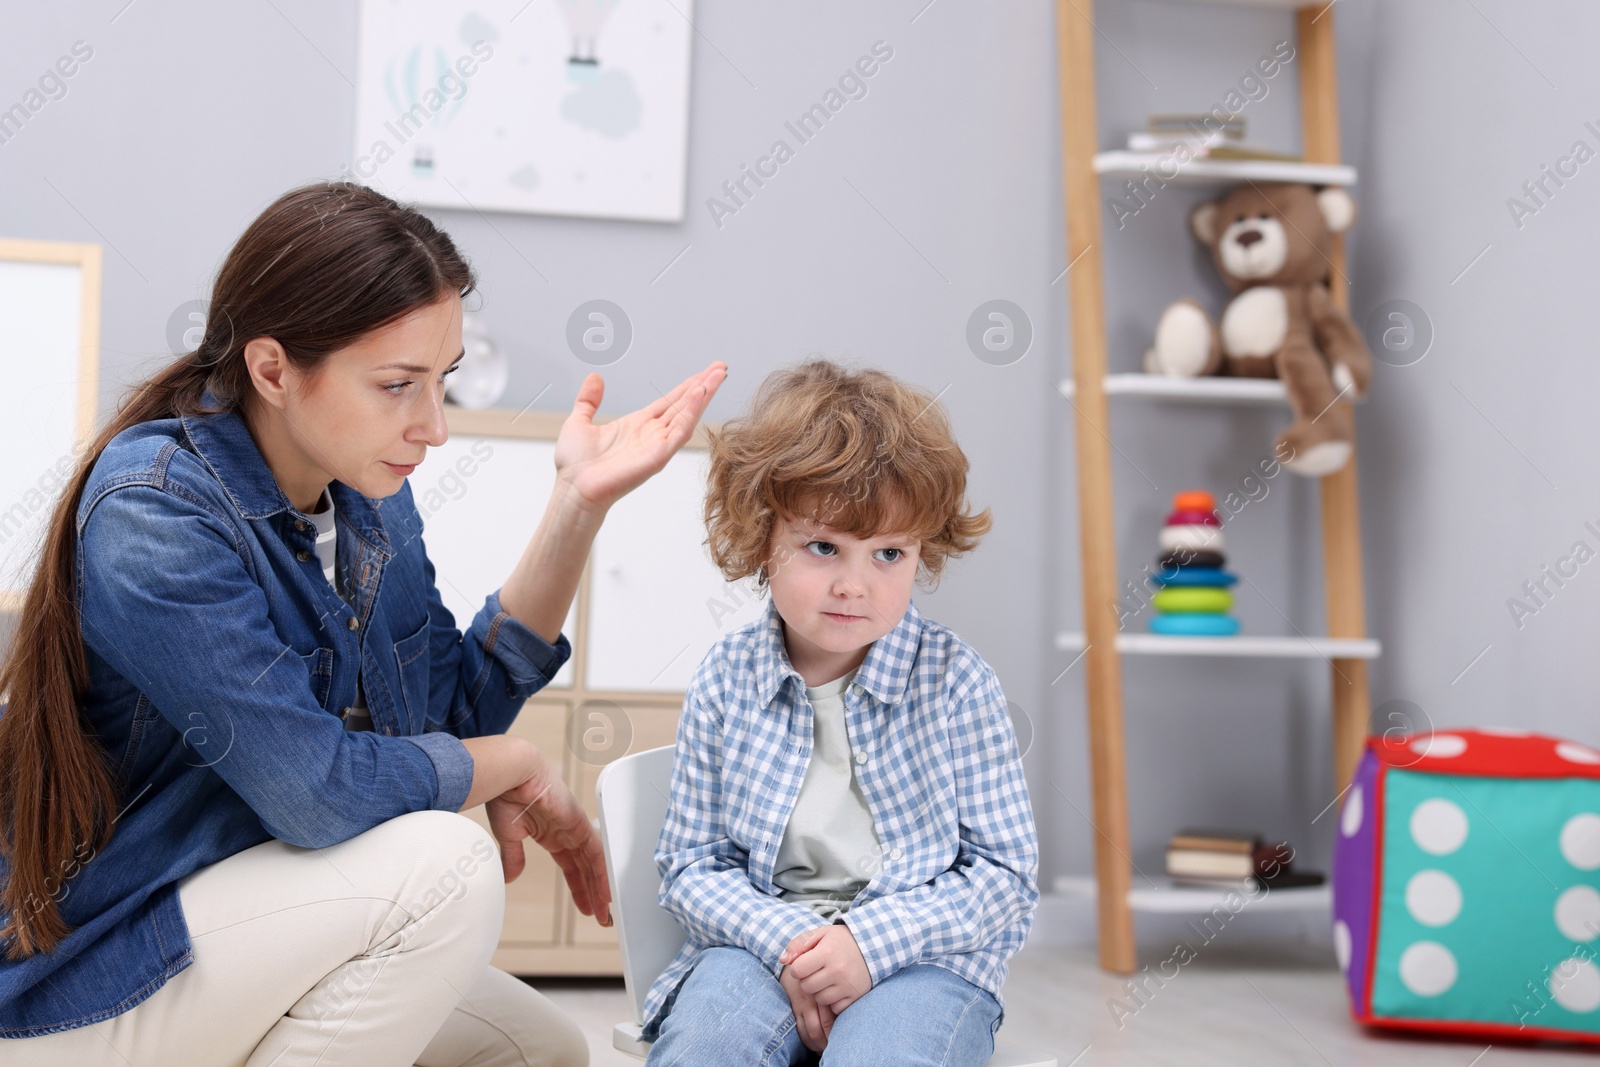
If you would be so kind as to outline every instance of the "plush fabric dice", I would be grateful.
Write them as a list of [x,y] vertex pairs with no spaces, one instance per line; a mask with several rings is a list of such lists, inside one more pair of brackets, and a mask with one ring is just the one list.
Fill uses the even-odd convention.
[[1365,1024],[1493,1037],[1600,1041],[1600,751],[1574,742],[1525,732],[1483,729],[1369,739],[1351,784],[1342,798],[1333,859],[1334,940],[1355,1018]]

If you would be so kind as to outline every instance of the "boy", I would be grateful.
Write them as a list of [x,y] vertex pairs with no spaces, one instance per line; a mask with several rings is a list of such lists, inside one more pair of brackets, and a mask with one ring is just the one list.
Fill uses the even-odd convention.
[[935,399],[882,373],[815,360],[768,376],[748,415],[713,433],[705,511],[711,557],[730,581],[752,576],[772,594],[765,617],[726,636],[710,650],[692,679],[679,725],[669,808],[654,857],[662,876],[660,902],[688,932],[688,941],[648,992],[642,1037],[654,1042],[646,1065],[803,1064],[825,1050],[830,1064],[908,1062],[912,1050],[949,1049],[943,1063],[981,1065],[989,1058],[1004,1009],[999,997],[1009,958],[1024,945],[1037,901],[1037,841],[1027,789],[1003,695],[994,672],[957,634],[921,616],[909,598],[918,577],[937,582],[947,558],[969,552],[992,525],[988,511],[972,515],[965,503],[966,462]]

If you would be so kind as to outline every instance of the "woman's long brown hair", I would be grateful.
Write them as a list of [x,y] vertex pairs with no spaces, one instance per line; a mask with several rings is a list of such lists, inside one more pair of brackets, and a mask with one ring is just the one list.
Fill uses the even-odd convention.
[[[254,393],[242,350],[247,340],[274,337],[300,372],[313,376],[328,354],[420,307],[475,289],[475,273],[446,234],[415,210],[354,182],[320,182],[286,192],[257,217],[234,244],[216,280],[200,345],[126,392],[114,415],[81,453],[45,532],[11,645],[0,667],[0,692],[7,700],[0,724],[0,853],[11,868],[0,897],[8,959],[49,951],[70,932],[57,906],[67,880],[111,839],[124,784],[114,781],[112,755],[97,737],[82,704],[88,690],[88,669],[75,596],[76,515],[89,474],[107,444],[125,429],[145,421],[221,411],[244,411]],[[205,407],[201,398],[209,388],[221,407]]]

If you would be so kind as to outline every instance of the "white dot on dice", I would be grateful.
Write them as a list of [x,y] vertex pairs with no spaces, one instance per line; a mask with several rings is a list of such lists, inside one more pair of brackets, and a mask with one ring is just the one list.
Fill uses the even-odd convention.
[[1406,908],[1415,920],[1424,925],[1435,927],[1447,925],[1459,915],[1462,905],[1462,891],[1454,878],[1442,871],[1429,869],[1418,872],[1408,881],[1405,892]]
[[1346,837],[1352,837],[1359,832],[1364,816],[1364,795],[1360,785],[1354,785],[1347,798],[1341,815],[1340,826],[1342,834]]
[[1411,945],[1402,953],[1399,964],[1399,971],[1402,982],[1410,991],[1419,996],[1437,996],[1449,990],[1454,984],[1458,974],[1456,961],[1452,953],[1440,943],[1429,941],[1421,941]]
[[1580,870],[1593,870],[1600,867],[1600,814],[1582,813],[1572,817],[1564,824],[1559,836],[1559,844],[1562,855],[1571,865]]
[[1573,957],[1563,961],[1552,970],[1547,981],[1552,996],[1563,1008],[1576,1013],[1588,1013],[1600,1008],[1600,972],[1590,960]]
[[1418,805],[1412,814],[1409,825],[1411,836],[1419,848],[1433,855],[1446,855],[1459,849],[1467,838],[1469,826],[1467,817],[1460,806],[1449,800],[1441,798],[1431,798]]
[[1600,892],[1588,885],[1575,885],[1562,892],[1555,905],[1554,912],[1555,923],[1563,936],[1575,942],[1586,942],[1594,939],[1600,932]]

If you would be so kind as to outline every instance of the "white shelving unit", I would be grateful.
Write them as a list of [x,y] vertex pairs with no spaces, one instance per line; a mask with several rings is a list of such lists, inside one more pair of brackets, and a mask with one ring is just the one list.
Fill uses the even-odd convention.
[[[1153,886],[1146,884],[1135,885],[1127,893],[1130,911],[1163,914],[1205,914],[1217,908],[1228,908],[1230,889],[1177,885],[1162,877]],[[1331,886],[1325,885],[1271,890],[1250,900],[1248,907],[1251,912],[1331,912]],[[1059,876],[1051,883],[1054,892],[1068,897],[1094,900],[1098,892],[1095,879],[1083,876]]]
[[[1284,384],[1276,379],[1209,377],[1188,378],[1139,373],[1109,374],[1103,380],[1103,390],[1106,396],[1127,396],[1195,403],[1222,403],[1288,405]],[[1070,378],[1059,381],[1057,389],[1065,398],[1072,399],[1076,393],[1076,384]]]
[[1169,152],[1121,150],[1111,150],[1096,154],[1093,169],[1103,177],[1142,177],[1153,172],[1161,181],[1179,184],[1234,184],[1246,181],[1289,182],[1334,185],[1350,185],[1356,182],[1355,168],[1348,166],[1272,160],[1194,159],[1178,164]]
[[[1306,6],[1302,0],[1172,0],[1170,1],[1212,6],[1236,6],[1253,7],[1291,11],[1303,10]],[[1311,5],[1314,14],[1332,6],[1338,0],[1329,0],[1324,4]]]
[[[1057,891],[1094,898],[1098,915],[1100,964],[1110,972],[1136,971],[1133,913],[1205,913],[1223,903],[1229,891],[1132,878],[1121,676],[1123,656],[1226,656],[1323,660],[1329,671],[1332,727],[1331,750],[1336,789],[1349,780],[1368,730],[1370,706],[1367,666],[1382,650],[1366,633],[1356,460],[1319,482],[1327,633],[1208,638],[1122,632],[1112,614],[1096,607],[1119,599],[1113,508],[1109,397],[1202,405],[1287,405],[1282,382],[1256,379],[1184,378],[1107,372],[1103,246],[1100,223],[1103,180],[1144,174],[1164,157],[1159,153],[1099,150],[1096,122],[1094,0],[1057,0],[1063,160],[1072,333],[1073,375],[1057,387],[1075,412],[1085,632],[1058,633],[1055,645],[1064,652],[1081,651],[1087,694],[1095,853],[1095,877],[1057,879]],[[1254,5],[1295,11],[1304,161],[1192,160],[1162,180],[1223,186],[1256,180],[1349,185],[1357,174],[1339,161],[1333,4],[1284,0],[1244,0]],[[1332,896],[1325,886],[1277,889],[1250,905],[1268,910],[1327,911]],[[1336,306],[1348,311],[1342,240],[1335,241],[1330,292]]]
[[[1179,636],[1139,632],[1121,632],[1116,635],[1116,646],[1119,653],[1143,655],[1191,655],[1278,658],[1341,659],[1375,660],[1381,653],[1380,641],[1368,638],[1359,639],[1303,636],[1241,636],[1225,637]],[[1055,646],[1060,651],[1077,651],[1086,648],[1086,637],[1082,632],[1070,631],[1057,634]]]

